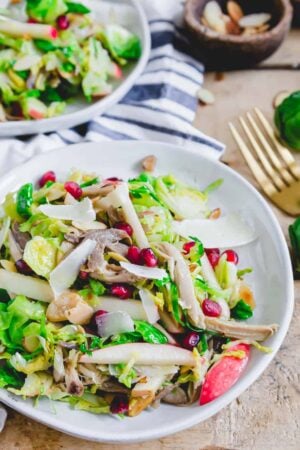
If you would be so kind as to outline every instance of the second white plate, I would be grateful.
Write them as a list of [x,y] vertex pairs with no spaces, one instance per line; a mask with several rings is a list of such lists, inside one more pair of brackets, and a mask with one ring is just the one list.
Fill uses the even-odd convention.
[[[106,10],[111,8],[107,15],[111,15],[116,22],[126,27],[139,36],[142,44],[142,54],[139,60],[124,71],[124,79],[120,82],[115,84],[115,87],[112,93],[106,97],[90,104],[84,100],[76,99],[73,103],[68,105],[64,114],[51,118],[38,120],[10,121],[0,123],[0,137],[5,137],[49,132],[72,127],[88,121],[97,116],[102,114],[119,101],[131,88],[145,67],[149,57],[150,47],[150,34],[148,22],[143,9],[138,0],[105,0]],[[85,4],[99,17],[103,17],[103,2],[99,0],[85,0]]]

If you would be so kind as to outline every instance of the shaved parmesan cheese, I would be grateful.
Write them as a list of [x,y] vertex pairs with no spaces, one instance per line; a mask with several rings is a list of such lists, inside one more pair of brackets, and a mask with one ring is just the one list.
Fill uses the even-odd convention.
[[140,222],[136,212],[130,199],[128,186],[127,183],[119,183],[112,192],[111,192],[104,198],[99,201],[99,204],[106,210],[111,206],[115,208],[121,207],[124,215],[125,220],[130,224],[132,228],[134,233],[134,237],[139,247],[144,248],[149,247],[149,243],[146,235]]
[[173,227],[174,231],[184,238],[188,239],[192,236],[196,237],[202,241],[204,248],[220,248],[235,247],[245,245],[255,240],[256,236],[254,232],[247,223],[246,224],[238,214],[233,213],[215,220],[203,219],[186,220],[173,222]]
[[154,302],[153,295],[148,291],[142,288],[139,292],[140,297],[142,301],[143,306],[147,316],[148,322],[152,324],[156,323],[160,318],[156,304]]
[[115,311],[117,312],[112,312],[104,314],[95,318],[96,321],[98,332],[101,337],[108,337],[122,333],[134,331],[134,323],[129,314],[123,311]]
[[142,302],[138,300],[128,299],[126,301],[119,299],[115,297],[106,296],[102,296],[98,298],[97,306],[95,308],[96,311],[100,309],[105,311],[110,312],[122,311],[128,313],[132,319],[137,320],[147,320],[147,316],[142,304]]
[[148,267],[133,264],[121,261],[120,264],[124,269],[133,274],[139,277],[147,279],[157,279],[159,280],[164,278],[168,276],[166,271],[163,269]]
[[38,206],[40,207],[37,209],[47,216],[52,218],[66,220],[70,220],[84,222],[90,222],[96,220],[96,214],[93,208],[92,201],[88,198],[86,198],[80,202],[77,202],[73,204],[63,205],[50,205],[52,204]]
[[61,262],[50,274],[49,282],[52,289],[56,296],[60,295],[64,291],[70,287],[75,281],[77,277],[80,270],[81,265],[86,261],[88,257],[93,251],[97,243],[93,240],[87,239],[78,246],[67,256]]

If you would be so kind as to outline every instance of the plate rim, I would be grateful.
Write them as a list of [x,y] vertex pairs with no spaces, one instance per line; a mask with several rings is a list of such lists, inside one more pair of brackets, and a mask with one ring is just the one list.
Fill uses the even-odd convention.
[[[97,115],[101,115],[118,102],[128,93],[146,66],[149,59],[151,47],[151,37],[149,23],[144,9],[138,0],[127,0],[135,9],[138,15],[142,34],[141,39],[143,43],[142,54],[132,71],[121,84],[114,89],[111,94],[97,101],[91,105],[87,105],[83,108],[77,111],[59,115],[50,118],[35,120],[7,121],[0,124],[0,138],[6,138],[29,134],[37,134],[49,132],[55,132],[59,130],[76,126],[84,123],[90,120]],[[35,132],[31,129],[36,127]]]
[[[69,424],[61,426],[59,420],[43,411],[35,410],[33,406],[14,401],[13,397],[3,398],[3,393],[8,396],[6,389],[0,389],[0,401],[32,419],[66,434],[90,441],[116,444],[145,442],[149,440],[158,439],[191,427],[200,423],[219,412],[252,385],[261,375],[276,355],[287,333],[292,318],[294,305],[294,284],[292,268],[287,244],[283,232],[275,215],[268,203],[258,191],[241,175],[219,161],[199,152],[194,149],[189,149],[173,144],[149,141],[127,141],[106,141],[106,146],[113,145],[140,146],[153,146],[153,152],[158,147],[160,152],[165,148],[171,149],[184,155],[191,154],[215,164],[224,171],[230,174],[249,189],[251,193],[266,211],[273,227],[275,229],[285,272],[285,287],[286,295],[285,299],[286,311],[280,328],[274,337],[275,341],[272,345],[273,350],[272,354],[265,354],[261,360],[256,364],[256,370],[244,377],[226,393],[213,402],[203,406],[199,413],[195,412],[191,417],[182,418],[175,423],[167,424],[153,431],[145,432],[138,430],[127,432],[119,432],[117,436],[103,430],[94,433],[76,428]],[[62,150],[67,151],[78,148],[96,146],[97,142],[89,142],[69,145],[37,155],[3,175],[0,179],[0,184],[13,175],[16,170],[21,170],[25,167],[29,167],[34,162],[45,159],[51,154],[59,154]]]

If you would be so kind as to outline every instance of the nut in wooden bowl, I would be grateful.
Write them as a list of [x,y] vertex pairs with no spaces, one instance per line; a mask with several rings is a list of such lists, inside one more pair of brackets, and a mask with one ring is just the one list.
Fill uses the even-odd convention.
[[219,70],[235,69],[247,67],[257,64],[271,55],[281,44],[290,28],[292,17],[292,9],[289,0],[188,0],[185,6],[185,23],[190,36],[192,46],[195,52],[208,68]]

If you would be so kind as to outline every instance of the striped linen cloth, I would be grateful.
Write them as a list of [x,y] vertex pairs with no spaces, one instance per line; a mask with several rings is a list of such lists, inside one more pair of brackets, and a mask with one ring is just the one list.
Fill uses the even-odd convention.
[[160,141],[177,144],[187,148],[191,148],[216,158],[220,157],[224,148],[222,144],[198,131],[192,124],[197,106],[196,92],[203,81],[204,66],[190,55],[190,45],[183,32],[182,23],[182,14],[183,6],[180,0],[139,0],[144,6],[149,22],[151,32],[152,44],[150,58],[144,72],[126,96],[116,105],[109,109],[107,113],[95,118],[85,125],[44,135],[38,135],[30,139],[1,139],[0,166],[1,174],[39,153],[77,142],[134,139]]

